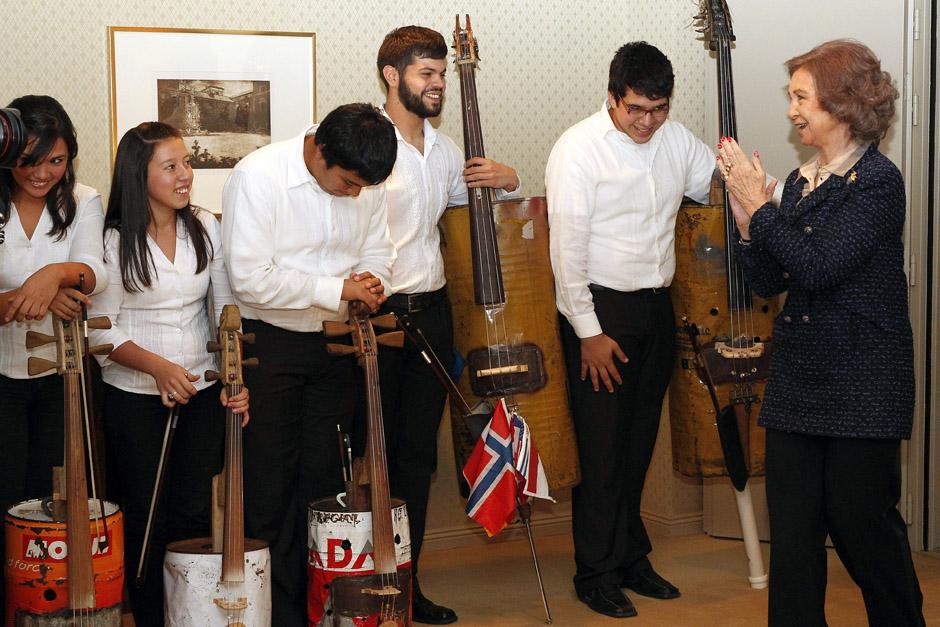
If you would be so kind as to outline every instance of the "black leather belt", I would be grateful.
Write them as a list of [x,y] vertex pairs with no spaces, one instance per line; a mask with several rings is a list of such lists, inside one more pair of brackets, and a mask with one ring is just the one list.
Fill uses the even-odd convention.
[[408,293],[396,293],[389,297],[384,306],[403,310],[409,313],[415,313],[431,307],[442,301],[446,298],[447,293],[446,286],[431,292],[407,294]]
[[591,291],[604,292],[610,292],[618,294],[643,296],[646,295],[656,295],[668,293],[669,289],[668,287],[643,288],[638,290],[630,291],[622,291],[591,283],[588,287]]

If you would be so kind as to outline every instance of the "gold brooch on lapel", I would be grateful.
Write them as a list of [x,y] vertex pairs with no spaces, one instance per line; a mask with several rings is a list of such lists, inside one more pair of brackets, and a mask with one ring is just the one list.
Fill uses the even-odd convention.
[[850,184],[854,183],[857,179],[857,172],[854,170],[849,174],[847,183]]

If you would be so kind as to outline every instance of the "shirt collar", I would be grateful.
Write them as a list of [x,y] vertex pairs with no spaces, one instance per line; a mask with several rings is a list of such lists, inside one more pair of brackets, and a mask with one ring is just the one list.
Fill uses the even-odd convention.
[[[423,128],[425,155],[429,154],[435,143],[437,138],[437,131],[426,117],[423,120]],[[405,140],[400,131],[383,106],[380,109],[383,115],[391,121],[392,121],[396,136],[397,141],[408,145],[414,148],[410,143]]]
[[800,174],[807,182],[811,190],[816,188],[832,175],[844,177],[865,153],[870,145],[870,141],[859,143],[853,141],[844,153],[838,156],[827,165],[819,165],[819,153],[799,167]]
[[307,183],[311,183],[317,190],[322,191],[315,178],[309,171],[304,160],[304,141],[307,136],[315,134],[318,124],[313,124],[305,129],[302,133],[294,138],[289,153],[288,161],[287,186],[288,188],[300,186]]

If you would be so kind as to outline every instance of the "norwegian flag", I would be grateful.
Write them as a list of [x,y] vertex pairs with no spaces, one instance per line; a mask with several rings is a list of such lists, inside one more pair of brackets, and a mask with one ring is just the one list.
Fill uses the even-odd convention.
[[531,496],[550,499],[547,482],[541,462],[525,421],[519,416],[508,411],[505,401],[501,399],[475,447],[463,470],[463,474],[471,488],[466,510],[468,516],[482,525],[490,538],[500,532],[514,517],[517,496],[522,501]]

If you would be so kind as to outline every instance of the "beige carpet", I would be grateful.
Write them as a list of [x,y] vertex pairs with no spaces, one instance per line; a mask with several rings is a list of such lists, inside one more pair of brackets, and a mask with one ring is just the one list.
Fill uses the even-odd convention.
[[[576,599],[571,582],[574,569],[570,536],[558,535],[536,539],[554,625],[562,627],[621,623],[631,625],[683,627],[746,627],[766,625],[767,590],[752,590],[747,583],[747,564],[742,542],[716,539],[702,534],[668,538],[655,538],[652,560],[657,570],[681,589],[682,598],[664,601],[630,595],[640,615],[630,619],[611,619],[594,613]],[[426,553],[422,558],[421,588],[432,600],[453,607],[461,617],[457,624],[463,627],[507,627],[536,626],[544,623],[544,615],[527,542],[505,542],[476,547]],[[861,596],[834,552],[830,549],[827,616],[830,627],[853,627],[867,624]],[[925,600],[925,615],[928,624],[940,624],[940,555],[916,554],[914,559]],[[765,544],[761,547],[767,560],[770,547]]]

